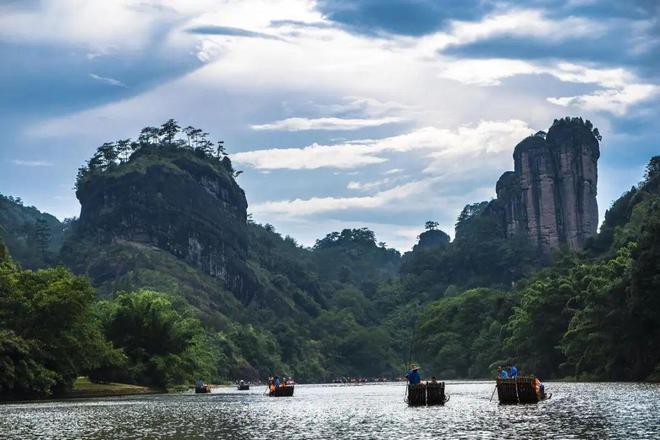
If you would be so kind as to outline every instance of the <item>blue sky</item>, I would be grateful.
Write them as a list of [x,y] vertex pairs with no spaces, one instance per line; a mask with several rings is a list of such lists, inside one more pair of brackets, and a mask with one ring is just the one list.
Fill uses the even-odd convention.
[[308,245],[326,233],[346,227],[370,226],[381,240],[404,251],[410,248],[426,220],[437,220],[449,234],[463,205],[492,198],[499,174],[512,168],[513,146],[525,136],[550,126],[554,118],[579,115],[592,120],[602,133],[598,202],[602,215],[613,199],[638,181],[649,156],[660,153],[657,133],[660,105],[660,1],[533,0],[529,1],[333,0],[103,0],[86,2],[77,0],[8,1],[0,2],[0,147],[0,193],[21,197],[26,202],[61,218],[79,215],[79,207],[72,188],[77,168],[105,141],[136,136],[142,126],[156,125],[171,117],[210,132],[214,138],[224,139],[238,169],[255,220],[268,224]]

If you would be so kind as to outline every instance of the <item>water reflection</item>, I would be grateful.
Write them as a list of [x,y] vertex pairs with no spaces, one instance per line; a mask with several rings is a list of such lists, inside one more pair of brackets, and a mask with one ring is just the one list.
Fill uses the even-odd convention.
[[215,438],[257,439],[276,438],[299,439],[318,438],[367,439],[382,438],[419,439],[443,437],[454,438],[634,438],[647,439],[660,437],[660,386],[645,384],[585,384],[549,383],[547,388],[554,393],[553,398],[537,405],[519,406],[501,406],[489,399],[494,386],[492,382],[447,382],[447,391],[452,397],[446,407],[408,408],[403,401],[405,389],[402,384],[344,385],[317,385],[297,386],[294,398],[270,398],[264,395],[265,387],[254,387],[249,391],[238,391],[232,387],[216,389],[211,395],[180,394],[0,405],[0,438],[17,439],[45,438],[60,439],[86,438],[107,439],[163,438],[168,439]]

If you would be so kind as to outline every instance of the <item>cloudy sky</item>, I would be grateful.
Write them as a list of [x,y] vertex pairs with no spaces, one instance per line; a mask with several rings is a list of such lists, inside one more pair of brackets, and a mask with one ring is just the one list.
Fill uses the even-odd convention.
[[79,206],[72,188],[77,168],[105,141],[136,136],[141,127],[173,119],[208,130],[215,139],[224,139],[232,156],[255,219],[308,244],[327,233],[341,228],[368,226],[387,244],[405,250],[411,246],[426,220],[436,220],[451,234],[456,217],[464,204],[493,198],[496,179],[512,166],[513,146],[525,136],[549,127],[555,117],[580,115],[593,121],[603,135],[599,188],[600,217],[614,198],[639,180],[650,155],[660,153],[657,131],[660,114],[660,1],[536,0],[522,1],[420,0],[2,0],[0,10],[0,193],[16,196],[61,218],[79,215]]

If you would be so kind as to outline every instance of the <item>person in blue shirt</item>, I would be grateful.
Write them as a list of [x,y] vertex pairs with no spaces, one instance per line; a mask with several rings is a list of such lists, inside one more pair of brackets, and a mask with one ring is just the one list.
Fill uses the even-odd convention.
[[510,367],[510,375],[512,378],[516,378],[518,370],[517,369],[515,365]]
[[508,374],[507,371],[500,366],[498,368],[498,377],[504,379],[508,378]]
[[411,369],[407,372],[406,377],[408,380],[409,384],[414,385],[419,384],[421,381],[421,377],[419,373],[419,369],[415,364],[411,365]]
[[280,379],[279,376],[275,376],[274,383],[276,388],[278,388],[279,387],[281,382],[280,383]]

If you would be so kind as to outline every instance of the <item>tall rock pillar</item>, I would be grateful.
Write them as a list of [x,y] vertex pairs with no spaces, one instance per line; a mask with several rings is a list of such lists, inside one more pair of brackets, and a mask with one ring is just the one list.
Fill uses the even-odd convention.
[[544,255],[563,244],[574,250],[579,249],[589,237],[595,235],[598,226],[597,187],[597,161],[599,157],[599,144],[591,123],[580,118],[564,118],[554,122],[548,133],[540,132],[521,141],[514,149],[514,171],[505,172],[497,183],[497,200],[507,236],[525,233]]

